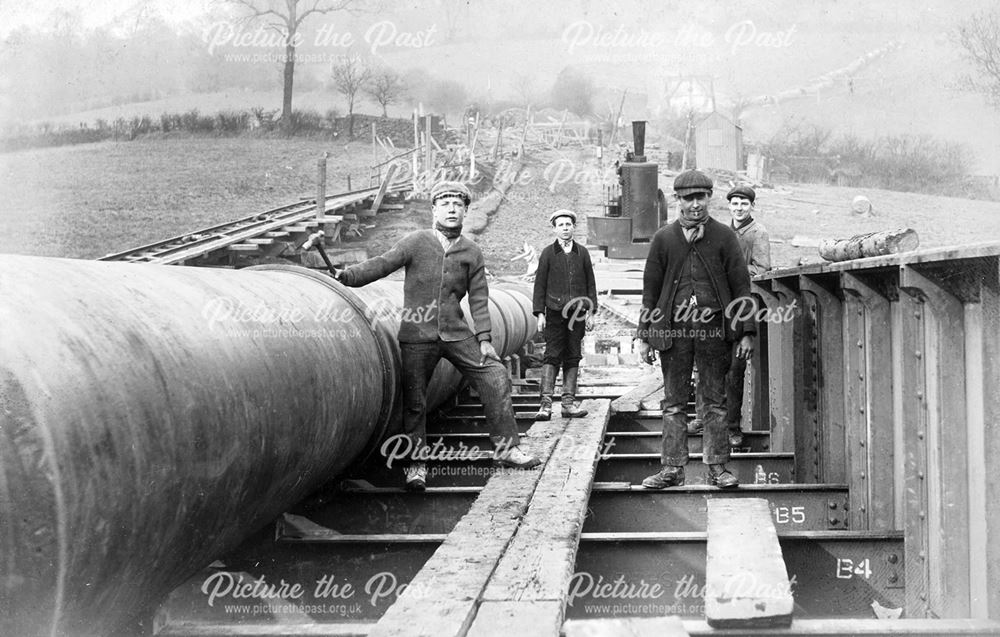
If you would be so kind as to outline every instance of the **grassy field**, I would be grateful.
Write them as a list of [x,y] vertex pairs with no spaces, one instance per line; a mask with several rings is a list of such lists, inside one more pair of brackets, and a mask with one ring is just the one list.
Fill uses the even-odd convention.
[[315,194],[316,161],[324,151],[332,152],[328,165],[328,192],[344,191],[349,173],[354,187],[366,186],[371,155],[370,146],[359,142],[346,145],[308,139],[143,139],[132,142],[110,142],[0,154],[0,230],[0,252],[83,258],[94,258],[173,235],[271,209]]

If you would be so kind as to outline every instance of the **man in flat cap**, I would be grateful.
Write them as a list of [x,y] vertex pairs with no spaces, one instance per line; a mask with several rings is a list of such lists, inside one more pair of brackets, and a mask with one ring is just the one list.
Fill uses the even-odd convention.
[[[416,459],[426,447],[426,389],[432,372],[442,357],[450,361],[478,391],[485,408],[487,425],[497,461],[504,466],[526,469],[538,465],[539,459],[521,450],[511,397],[509,377],[491,343],[491,324],[484,258],[478,245],[460,234],[471,195],[467,187],[459,182],[443,181],[434,186],[431,193],[434,225],[432,229],[415,231],[405,236],[386,253],[338,272],[337,279],[349,287],[361,287],[405,266],[404,307],[398,335],[401,353],[403,389],[403,426]],[[422,490],[426,484],[427,463],[415,459],[404,470],[407,489]],[[471,330],[459,305],[467,293],[475,330]]]
[[[736,233],[751,277],[764,273],[771,269],[771,260],[769,238],[766,228],[753,217],[755,206],[756,193],[749,185],[737,185],[726,194],[732,219],[731,226]],[[743,442],[741,426],[744,382],[748,360],[737,355],[736,348],[734,348],[730,369],[726,377],[726,419],[730,445],[739,448]]]
[[703,462],[708,465],[707,483],[725,488],[738,486],[739,481],[724,465],[730,459],[725,417],[725,376],[728,369],[732,343],[737,341],[736,354],[745,359],[751,355],[756,327],[752,320],[737,323],[726,317],[725,312],[734,299],[750,297],[750,279],[739,241],[731,228],[711,218],[708,210],[714,184],[708,176],[695,169],[677,175],[673,186],[680,210],[679,219],[659,229],[652,238],[644,270],[642,307],[637,334],[640,357],[649,364],[654,363],[658,352],[664,381],[663,422],[661,470],[643,480],[643,487],[655,489],[684,485],[684,467],[688,461],[686,406],[693,364],[699,368],[698,390],[704,401]]
[[597,303],[595,276],[589,251],[573,239],[577,218],[576,213],[565,208],[553,212],[549,217],[556,239],[541,252],[534,282],[533,312],[537,319],[538,331],[543,333],[545,338],[545,355],[542,368],[541,387],[541,405],[535,420],[549,420],[551,416],[552,398],[556,376],[561,366],[563,373],[561,403],[563,417],[582,417],[588,413],[575,402],[580,361],[582,357],[581,343],[585,329],[592,329]]

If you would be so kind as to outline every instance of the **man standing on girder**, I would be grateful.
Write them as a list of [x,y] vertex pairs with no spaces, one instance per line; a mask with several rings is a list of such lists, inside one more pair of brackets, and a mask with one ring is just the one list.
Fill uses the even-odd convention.
[[724,488],[738,486],[739,480],[724,466],[729,459],[729,442],[726,427],[725,378],[734,341],[737,355],[746,360],[752,353],[756,326],[752,319],[738,322],[725,315],[736,300],[750,298],[750,279],[738,238],[730,227],[711,218],[708,211],[714,184],[706,174],[691,169],[677,176],[673,186],[680,210],[680,219],[659,229],[652,238],[644,270],[642,307],[637,334],[640,358],[649,364],[655,362],[658,351],[664,381],[663,422],[661,470],[643,480],[643,487],[655,489],[684,485],[684,467],[688,461],[686,410],[693,364],[699,368],[698,390],[704,401],[703,462],[708,465],[707,483]]
[[[771,269],[771,258],[769,236],[765,227],[753,217],[756,193],[749,185],[737,185],[726,194],[732,219],[731,226],[736,233],[751,277],[764,273]],[[744,385],[748,360],[737,355],[737,345],[734,349],[729,370],[726,377],[726,418],[730,447],[740,447],[744,441],[741,428]]]
[[[472,194],[464,184],[444,180],[434,186],[431,193],[434,225],[432,229],[413,231],[383,254],[337,272],[337,279],[347,286],[360,287],[405,267],[404,306],[398,334],[402,363],[404,433],[409,437],[414,458],[426,449],[426,389],[434,369],[442,357],[448,359],[478,391],[485,408],[486,420],[497,461],[504,466],[522,468],[536,467],[541,461],[521,450],[510,392],[510,378],[491,342],[491,326],[484,258],[478,245],[461,234],[463,221]],[[407,489],[422,490],[426,485],[427,466],[424,461],[413,460],[404,469]],[[475,333],[470,329],[459,304],[468,293]]]
[[586,248],[573,240],[577,217],[576,212],[566,209],[553,211],[549,218],[556,240],[544,248],[540,256],[533,289],[533,313],[537,318],[537,330],[543,333],[545,340],[545,355],[541,371],[541,404],[535,420],[549,420],[551,416],[552,400],[556,376],[561,366],[563,372],[561,402],[562,417],[582,417],[588,414],[576,402],[579,367],[582,356],[581,344],[585,330],[592,329],[597,306],[596,280],[590,255]]

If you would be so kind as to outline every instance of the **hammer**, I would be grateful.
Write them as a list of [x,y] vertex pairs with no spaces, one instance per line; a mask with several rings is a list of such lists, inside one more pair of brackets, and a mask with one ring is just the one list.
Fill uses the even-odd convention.
[[338,272],[330,260],[324,248],[321,240],[325,235],[324,230],[320,230],[310,235],[306,241],[301,246],[304,251],[308,251],[314,245],[325,263],[331,275],[336,279],[338,278]]

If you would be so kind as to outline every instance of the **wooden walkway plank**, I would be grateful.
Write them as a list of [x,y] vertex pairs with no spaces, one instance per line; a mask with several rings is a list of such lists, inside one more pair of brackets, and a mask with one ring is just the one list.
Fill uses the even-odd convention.
[[390,184],[394,178],[397,167],[397,164],[391,164],[388,168],[386,175],[383,180],[371,207],[368,211],[363,211],[362,216],[368,217],[376,215],[380,208],[384,197]]
[[581,530],[586,516],[590,491],[610,409],[610,401],[583,402],[590,413],[584,418],[570,421],[543,473],[522,523],[491,578],[482,598],[481,608],[468,634],[477,637],[508,635],[510,624],[498,622],[499,617],[515,617],[518,635],[553,635],[560,626],[574,568]]
[[[542,473],[539,468],[531,470],[501,470],[492,476],[471,508],[371,631],[369,637],[421,636],[440,637],[464,635],[473,621],[481,595],[521,522]],[[566,425],[565,418],[535,424],[521,442],[525,449],[539,456],[545,465]]]
[[613,413],[636,413],[642,409],[642,404],[646,398],[657,391],[662,389],[663,385],[663,380],[662,373],[659,368],[650,366],[651,372],[632,390],[613,401],[611,406]]
[[566,637],[685,637],[689,635],[684,624],[678,617],[637,618],[570,620],[564,623],[562,634]]
[[784,627],[791,624],[794,602],[776,531],[767,501],[759,498],[725,498],[708,500],[708,530],[705,600],[705,613],[708,624],[714,628]]

